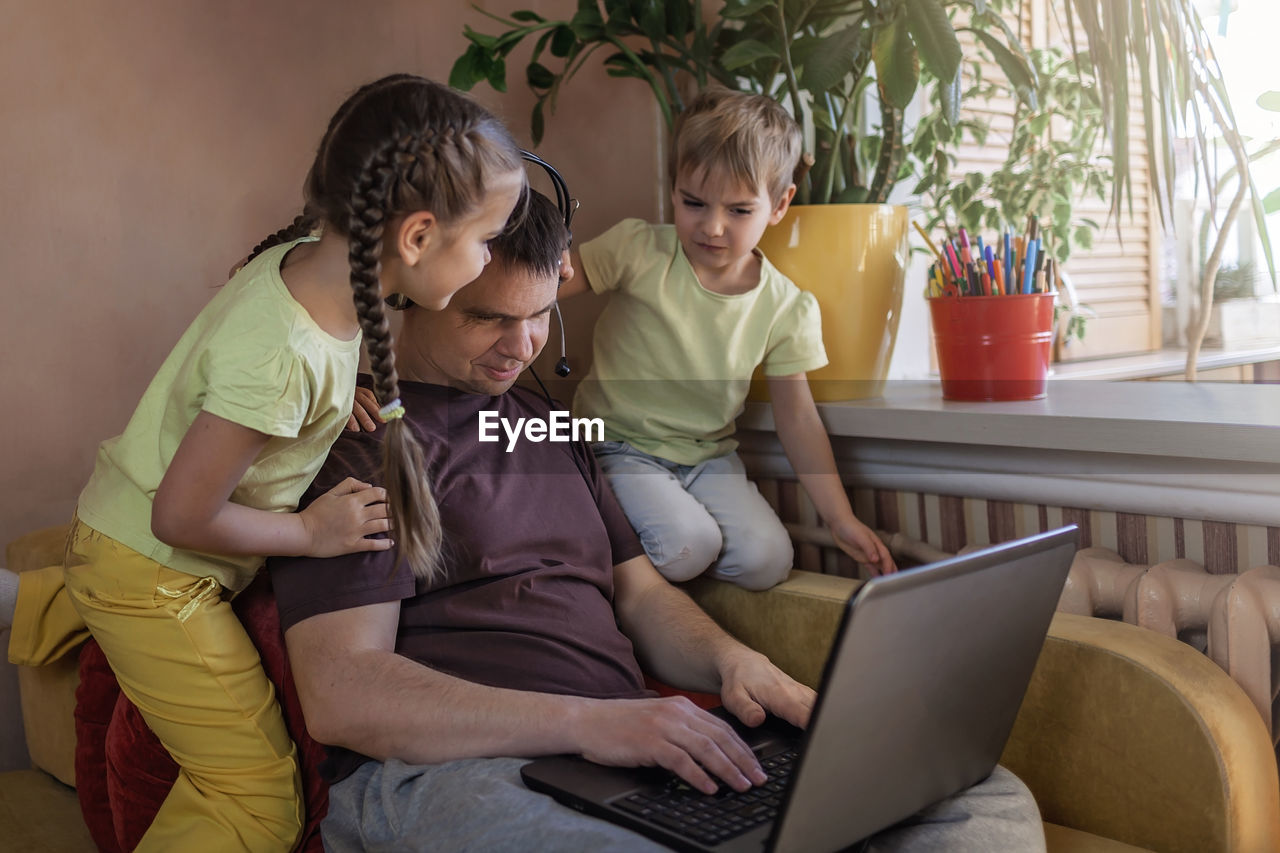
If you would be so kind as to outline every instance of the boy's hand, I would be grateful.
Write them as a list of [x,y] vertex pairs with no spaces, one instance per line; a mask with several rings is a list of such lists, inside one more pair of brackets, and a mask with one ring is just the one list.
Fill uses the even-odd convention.
[[575,271],[572,261],[571,251],[567,249],[563,251],[559,269],[559,282],[562,285],[574,279]]
[[371,432],[375,431],[379,422],[378,413],[380,408],[373,391],[360,385],[355,390],[352,412],[346,425],[346,429],[353,432],[366,431]]
[[394,541],[387,537],[375,539],[366,538],[373,534],[386,532],[391,529],[385,489],[349,477],[316,499],[298,514],[309,535],[310,547],[300,556],[329,557],[368,551],[389,550]]
[[897,568],[887,548],[874,532],[854,516],[850,516],[831,526],[832,533],[838,546],[855,560],[869,567],[873,575],[882,575],[896,572]]

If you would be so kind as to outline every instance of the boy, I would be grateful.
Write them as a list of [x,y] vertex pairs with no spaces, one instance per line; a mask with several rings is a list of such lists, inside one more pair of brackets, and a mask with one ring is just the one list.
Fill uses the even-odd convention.
[[767,226],[780,222],[796,190],[791,176],[801,154],[801,132],[792,118],[771,98],[719,89],[701,93],[681,115],[674,130],[671,161],[674,226],[653,225],[629,218],[573,252],[572,265],[578,275],[561,287],[561,298],[587,290],[615,293],[595,327],[594,364],[574,396],[574,416],[603,419],[606,439],[592,449],[653,564],[671,581],[685,581],[710,569],[713,576],[750,589],[765,589],[785,579],[791,568],[793,548],[785,528],[744,472],[732,434],[755,368],[763,363],[779,437],[795,471],[841,549],[878,574],[897,570],[887,550],[870,529],[855,517],[838,475],[830,445],[804,374],[826,364],[817,301],[779,273],[755,247]]

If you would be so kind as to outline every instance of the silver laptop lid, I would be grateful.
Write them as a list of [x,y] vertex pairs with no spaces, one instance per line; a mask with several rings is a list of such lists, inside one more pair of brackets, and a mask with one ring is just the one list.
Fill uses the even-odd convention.
[[837,850],[985,778],[994,768],[1005,746],[1057,604],[1077,544],[1078,530],[1071,526],[866,582],[850,601],[830,655],[800,761],[772,837],[771,850],[794,853]]

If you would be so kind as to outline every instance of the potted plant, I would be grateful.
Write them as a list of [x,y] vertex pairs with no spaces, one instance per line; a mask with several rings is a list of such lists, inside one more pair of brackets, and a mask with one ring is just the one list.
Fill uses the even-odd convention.
[[[1035,217],[1044,240],[1044,249],[1061,271],[1076,248],[1090,249],[1101,222],[1076,214],[1077,203],[1089,195],[1105,201],[1110,168],[1103,146],[1104,120],[1092,73],[1061,49],[1052,47],[1027,51],[1035,73],[1035,97],[1016,101],[1011,115],[1009,135],[994,139],[988,122],[960,122],[951,132],[957,141],[967,137],[980,146],[993,144],[1007,155],[996,168],[954,175],[955,155],[946,148],[936,148],[942,120],[938,113],[924,116],[916,128],[913,146],[921,162],[933,154],[933,164],[913,190],[925,215],[925,229],[933,234],[953,225],[990,238],[1011,229],[1019,233],[1030,217]],[[1059,359],[1073,340],[1082,339],[1092,310],[1078,301],[1068,276],[1064,276],[1054,314],[1054,354]],[[1000,88],[983,77],[981,64],[974,61],[964,94],[966,100],[990,101]]]
[[[904,112],[921,85],[935,80],[947,122],[959,121],[961,47],[948,9],[964,6],[970,10],[970,25],[1024,95],[1033,96],[1033,71],[1015,36],[998,14],[1010,0],[973,4],[947,0],[834,0],[827,2],[727,0],[708,18],[699,0],[580,0],[572,18],[555,20],[526,9],[505,17],[480,10],[506,29],[493,35],[466,28],[469,46],[453,67],[450,84],[466,90],[483,80],[504,91],[507,56],[527,38],[534,43],[524,76],[536,97],[530,125],[536,145],[561,90],[595,51],[606,49],[605,66],[610,75],[645,80],[670,126],[689,94],[711,83],[768,95],[787,105],[805,132],[806,162],[797,173],[798,196],[786,218],[767,233],[761,247],[775,265],[818,297],[824,316],[824,338],[832,364],[811,376],[818,399],[879,396],[893,349],[902,298],[908,227],[906,208],[884,205],[897,182],[920,169],[907,145]],[[821,252],[803,250],[802,245],[823,247]]]
[[[466,28],[469,46],[453,67],[450,84],[467,90],[483,79],[504,92],[507,56],[526,39],[534,41],[524,78],[536,96],[531,125],[536,144],[561,89],[597,50],[605,49],[608,74],[645,80],[669,124],[689,93],[712,82],[770,95],[787,104],[804,129],[812,167],[799,174],[796,215],[772,229],[763,247],[771,259],[808,289],[832,281],[826,274],[793,268],[785,252],[807,228],[795,224],[806,210],[836,203],[883,203],[901,179],[928,177],[946,169],[936,155],[954,144],[963,99],[959,32],[966,31],[998,62],[1010,87],[1027,107],[1037,107],[1038,71],[1004,17],[1022,0],[726,0],[708,15],[699,0],[579,0],[573,17],[555,21],[527,9],[506,17],[479,10],[505,28],[495,35]],[[1142,125],[1160,216],[1166,222],[1173,195],[1172,149],[1179,137],[1207,138],[1210,128],[1232,129],[1234,122],[1219,71],[1191,0],[1150,0],[1141,4],[1065,0],[1065,17],[1077,74],[1091,75],[1112,152],[1109,194],[1117,224],[1129,194],[1129,89],[1135,72],[1146,119]],[[887,297],[868,301],[843,288],[820,299],[825,313],[869,320],[863,329],[823,330],[829,342],[873,338],[878,345],[869,362],[852,368],[853,375],[871,379],[874,394],[888,362],[900,309],[902,264],[877,289]],[[931,89],[937,109],[932,122],[935,157],[926,156],[904,120],[904,109],[921,88]],[[1196,159],[1197,178],[1215,195],[1220,178],[1208,156]],[[1226,212],[1230,220],[1240,210],[1249,180],[1241,180]],[[904,256],[906,220],[902,214],[900,239],[887,241],[887,254]],[[884,224],[842,227],[834,233],[884,233]],[[834,262],[835,271],[863,263],[846,257]],[[1061,241],[1054,251],[1070,252],[1071,239]],[[1255,193],[1254,212],[1261,225],[1261,205]],[[1067,74],[1070,66],[1058,64],[1053,75]],[[861,291],[869,275],[849,285]]]

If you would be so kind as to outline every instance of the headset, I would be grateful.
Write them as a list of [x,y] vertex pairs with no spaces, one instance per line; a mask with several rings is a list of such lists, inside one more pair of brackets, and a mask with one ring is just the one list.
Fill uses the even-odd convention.
[[[522,158],[544,168],[553,185],[557,209],[563,217],[570,244],[572,244],[572,234],[571,225],[573,217],[580,205],[579,201],[570,195],[565,181],[558,171],[546,161],[529,151],[521,149]],[[560,357],[553,370],[557,376],[566,377],[572,372],[567,359],[567,348],[562,315],[557,301],[553,305],[560,333]],[[394,310],[403,310],[413,303],[401,294],[392,294],[385,299],[386,304]],[[551,399],[540,379],[529,367],[531,372],[549,401]]]
[[[558,171],[546,161],[529,151],[521,150],[522,158],[543,167],[554,187],[557,208],[563,217],[569,237],[569,245],[572,245],[572,232],[571,225],[573,217],[580,205],[578,200],[570,195],[565,181]],[[557,320],[560,334],[560,357],[554,368],[555,374],[560,377],[566,377],[572,372],[567,360],[566,340],[561,312],[557,301],[553,305]],[[542,380],[538,380],[540,386]]]

